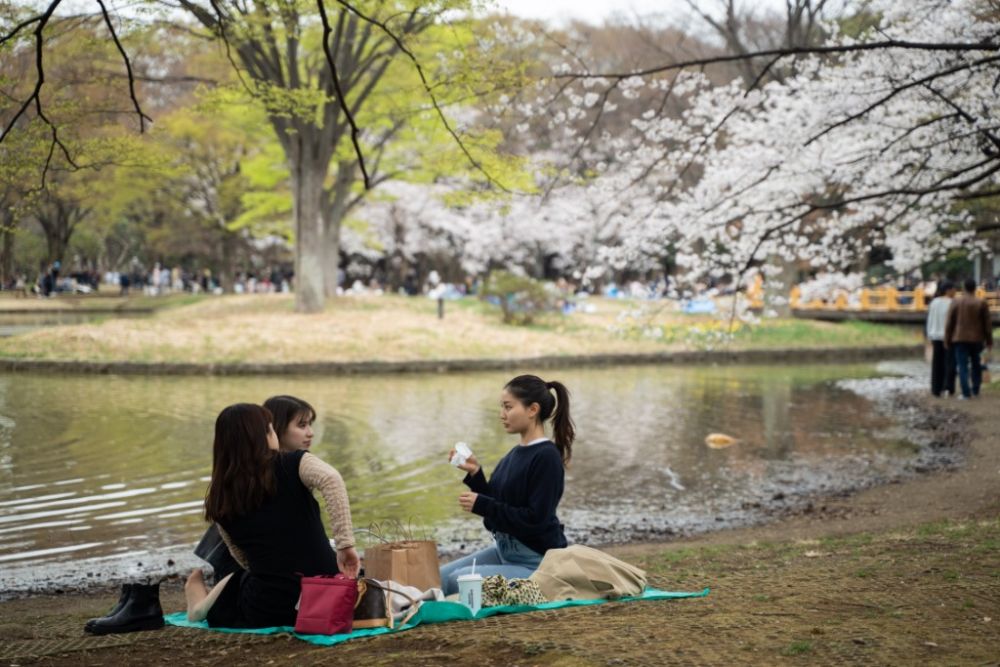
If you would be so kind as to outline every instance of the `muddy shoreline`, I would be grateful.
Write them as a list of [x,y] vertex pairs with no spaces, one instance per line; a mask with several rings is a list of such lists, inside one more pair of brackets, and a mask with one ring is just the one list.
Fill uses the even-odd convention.
[[[907,391],[902,391],[876,401],[877,409],[898,422],[909,440],[919,448],[916,455],[893,472],[854,479],[851,483],[827,490],[808,488],[802,490],[763,487],[757,499],[744,501],[741,506],[716,514],[714,525],[703,522],[670,525],[671,519],[659,520],[655,517],[643,517],[638,524],[603,528],[595,527],[577,539],[597,546],[660,543],[676,540],[694,540],[709,534],[743,529],[747,530],[800,516],[839,518],[850,517],[850,510],[842,506],[842,501],[869,489],[906,483],[915,479],[958,469],[965,463],[967,451],[975,432],[959,411],[943,402],[929,403],[921,396]],[[836,472],[829,476],[831,487],[842,479]],[[853,461],[840,461],[840,467],[849,466]]]

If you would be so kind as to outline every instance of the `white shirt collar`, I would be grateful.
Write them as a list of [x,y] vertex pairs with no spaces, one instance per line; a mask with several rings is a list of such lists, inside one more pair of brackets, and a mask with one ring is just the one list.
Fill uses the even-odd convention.
[[522,446],[531,446],[549,441],[549,438],[545,437],[541,438],[540,438],[528,443],[526,443]]

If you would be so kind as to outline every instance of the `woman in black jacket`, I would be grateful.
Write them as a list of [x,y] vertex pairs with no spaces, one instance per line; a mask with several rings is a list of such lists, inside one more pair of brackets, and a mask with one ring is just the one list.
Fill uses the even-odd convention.
[[[565,467],[570,461],[575,433],[569,407],[569,391],[560,382],[547,382],[534,375],[522,375],[511,380],[502,391],[500,417],[506,432],[520,435],[520,442],[502,458],[488,482],[477,459],[473,455],[458,467],[467,473],[464,482],[470,490],[459,495],[459,503],[463,510],[479,515],[496,540],[493,545],[442,567],[441,578],[445,594],[456,593],[458,576],[469,573],[474,559],[477,573],[487,576],[501,574],[509,578],[526,578],[537,568],[547,549],[566,547],[567,541],[556,511],[564,490]],[[544,425],[550,418],[553,425],[553,438],[546,437]]]

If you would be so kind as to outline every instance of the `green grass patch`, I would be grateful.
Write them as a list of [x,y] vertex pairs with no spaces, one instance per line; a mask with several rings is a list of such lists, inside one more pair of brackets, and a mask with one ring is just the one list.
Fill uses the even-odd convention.
[[[982,394],[1000,394],[1000,381],[995,380],[989,384],[982,385],[980,390]],[[994,377],[1000,378],[1000,364],[996,364],[996,370],[993,370],[993,364],[991,364],[991,374],[997,373]]]
[[917,535],[924,537],[938,536],[943,534],[947,526],[947,522],[936,522],[922,525],[917,528]]
[[831,323],[803,320],[765,320],[758,325],[742,329],[733,337],[736,343],[744,342],[753,346],[776,347],[810,347],[909,344],[918,342],[913,330],[899,326],[855,321]]
[[874,539],[873,535],[866,533],[858,533],[860,534],[838,537],[825,537],[820,540],[821,545],[828,548],[843,548],[847,547],[854,548],[870,545]]
[[675,550],[667,551],[660,555],[660,563],[667,564],[677,564],[692,559],[697,558],[697,554],[696,550],[690,549],[679,549]]
[[854,321],[835,323],[801,319],[765,319],[751,326],[738,321],[731,323],[725,318],[691,316],[663,323],[656,323],[639,318],[624,327],[621,333],[624,337],[653,339],[665,344],[702,348],[715,348],[728,346],[758,348],[850,347],[878,345],[906,345],[920,342],[915,329],[894,325]]
[[941,521],[922,525],[917,530],[917,534],[923,537],[941,537],[961,539],[971,537],[979,533],[983,528],[972,522]]
[[975,550],[979,553],[1000,553],[1000,540],[994,539],[986,539],[976,545]]
[[214,298],[210,295],[186,293],[187,292],[157,296],[141,295],[131,296],[118,300],[114,300],[109,304],[107,299],[100,299],[96,298],[85,301],[81,300],[80,308],[85,310],[89,308],[100,309],[110,307],[121,310],[140,309],[152,309],[156,311],[160,311],[187,306],[199,303],[207,299]]
[[790,644],[781,651],[781,654],[785,656],[795,656],[808,654],[812,652],[812,642],[802,640],[800,641],[795,641]]

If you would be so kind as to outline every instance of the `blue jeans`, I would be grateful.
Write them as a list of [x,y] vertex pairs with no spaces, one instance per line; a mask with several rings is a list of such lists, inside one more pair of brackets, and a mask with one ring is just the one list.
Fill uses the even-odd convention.
[[[978,396],[981,384],[982,372],[980,355],[982,350],[982,344],[976,343],[953,342],[957,368],[962,395],[967,398]],[[971,387],[970,384],[970,361],[971,363]]]
[[536,552],[513,537],[504,533],[494,533],[495,544],[469,555],[446,564],[441,569],[442,588],[445,595],[450,595],[458,592],[457,578],[461,575],[471,573],[473,560],[475,559],[475,571],[484,577],[500,574],[508,578],[527,578],[536,570],[541,562],[543,555]]

